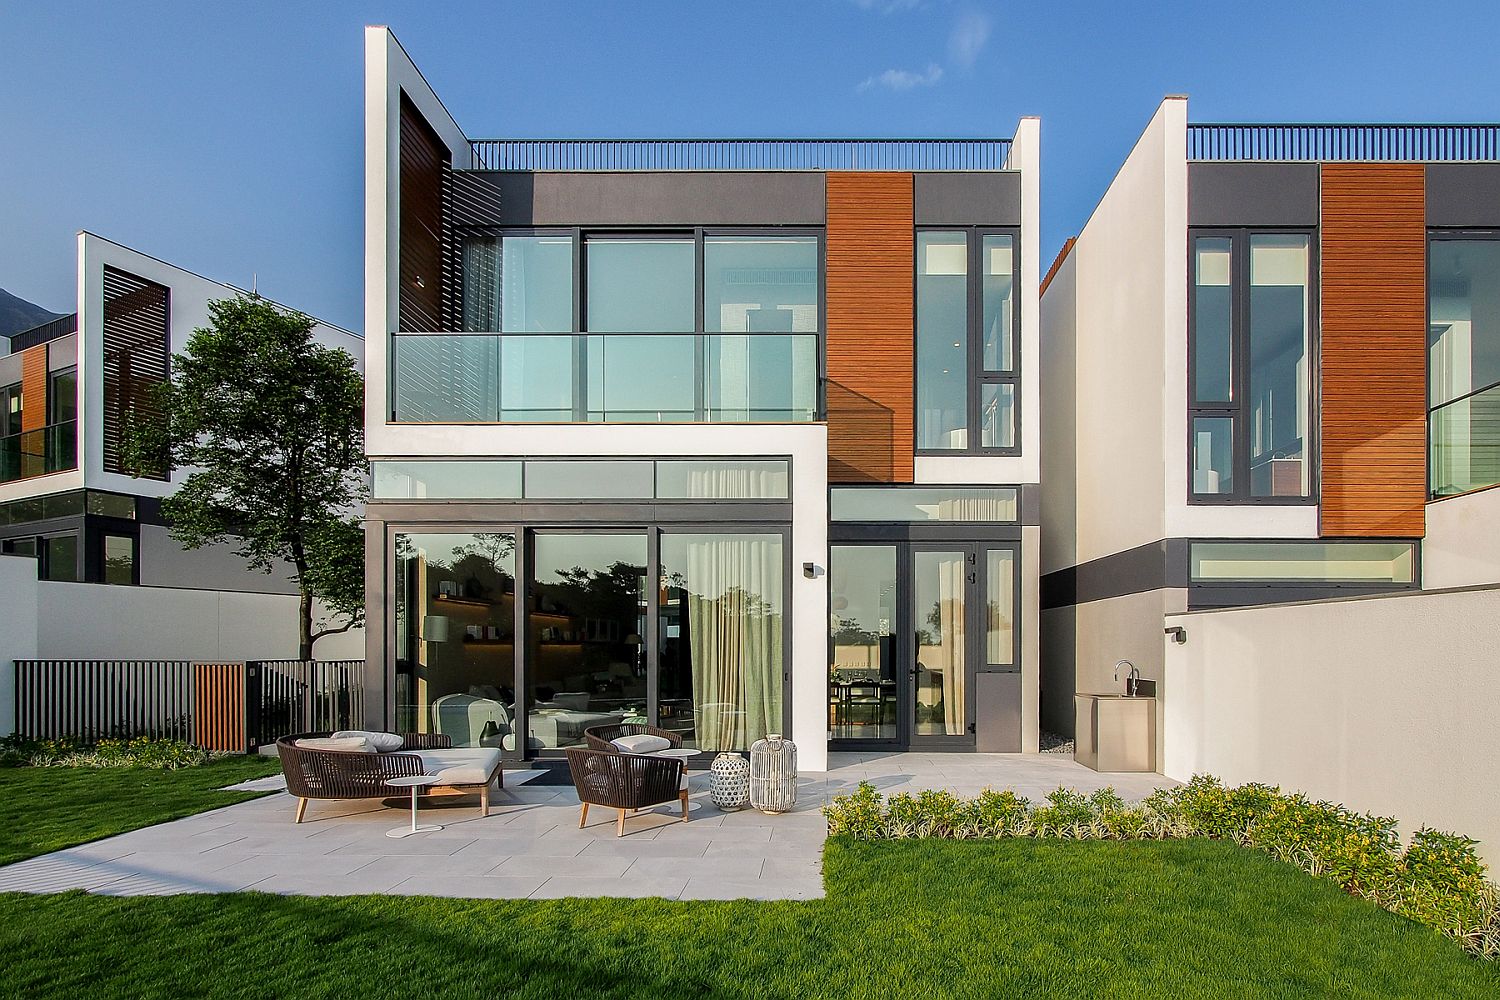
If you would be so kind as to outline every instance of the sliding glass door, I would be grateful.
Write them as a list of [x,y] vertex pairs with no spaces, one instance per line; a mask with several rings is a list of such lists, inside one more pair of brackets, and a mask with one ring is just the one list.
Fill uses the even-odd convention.
[[976,553],[970,546],[946,548],[915,548],[912,554],[911,610],[914,645],[913,690],[914,719],[912,744],[972,741],[974,656],[970,614],[977,582]]

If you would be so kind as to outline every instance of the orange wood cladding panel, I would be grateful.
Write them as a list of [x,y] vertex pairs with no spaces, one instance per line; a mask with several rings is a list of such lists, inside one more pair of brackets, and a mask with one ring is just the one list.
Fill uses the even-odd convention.
[[1321,531],[1324,536],[1418,537],[1424,535],[1426,490],[1426,266],[1425,167],[1421,164],[1323,164],[1321,178]]
[[914,199],[912,173],[840,172],[827,174],[826,297],[827,404],[830,482],[912,483],[914,473]]
[[248,746],[245,678],[246,666],[242,663],[194,663],[193,668],[194,676],[193,699],[193,743],[208,750],[236,753],[245,753]]
[[22,391],[22,431],[36,430],[46,426],[48,406],[47,394],[48,372],[48,349],[46,343],[21,351]]

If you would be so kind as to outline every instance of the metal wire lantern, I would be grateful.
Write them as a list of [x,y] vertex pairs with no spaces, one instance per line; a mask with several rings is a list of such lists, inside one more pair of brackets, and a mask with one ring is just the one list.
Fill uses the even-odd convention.
[[763,739],[755,741],[750,750],[750,803],[753,808],[768,814],[790,811],[796,803],[797,749],[794,743],[778,734],[769,734]]

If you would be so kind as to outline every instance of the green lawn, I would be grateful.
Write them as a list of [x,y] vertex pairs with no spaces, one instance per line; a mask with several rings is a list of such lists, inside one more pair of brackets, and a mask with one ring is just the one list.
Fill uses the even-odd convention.
[[222,792],[217,789],[251,778],[279,773],[279,764],[274,757],[231,757],[202,766],[171,771],[132,768],[0,767],[0,865],[255,797],[256,793]]
[[1219,842],[930,841],[860,844],[838,839],[826,849],[827,899],[807,902],[481,901],[376,897],[309,899],[247,894],[118,899],[72,894],[55,897],[0,896],[0,954],[7,956],[0,991],[15,996],[265,997],[508,996],[545,998],[874,997],[1494,997],[1500,994],[1500,967],[1472,959],[1456,944],[1259,853]]

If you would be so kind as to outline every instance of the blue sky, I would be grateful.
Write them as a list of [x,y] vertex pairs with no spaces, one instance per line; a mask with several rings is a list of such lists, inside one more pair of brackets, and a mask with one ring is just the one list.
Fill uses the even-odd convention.
[[812,0],[754,3],[97,3],[8,1],[0,11],[0,286],[53,310],[72,310],[75,231],[83,227],[214,278],[246,286],[257,271],[262,293],[356,330],[362,322],[362,25],[389,23],[466,131],[473,136],[1008,136],[1021,114],[1043,116],[1043,263],[1082,224],[1163,94],[1188,93],[1193,120],[1500,121],[1499,4],[1461,0],[1434,6],[1390,3],[970,2],[963,0]]

